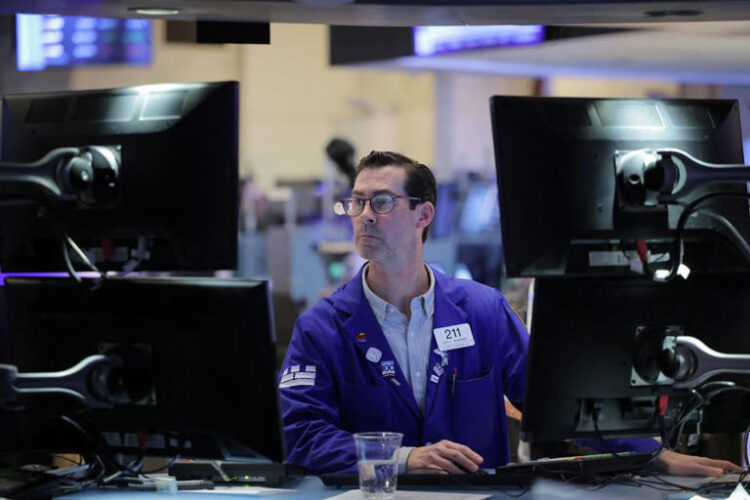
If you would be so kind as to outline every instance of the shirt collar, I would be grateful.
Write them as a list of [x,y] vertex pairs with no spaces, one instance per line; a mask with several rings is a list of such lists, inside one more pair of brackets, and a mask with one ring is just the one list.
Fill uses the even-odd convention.
[[429,265],[425,265],[426,270],[427,268],[428,277],[430,284],[428,289],[424,294],[420,296],[422,306],[425,316],[429,316],[432,315],[434,308],[434,297],[435,281],[435,277],[432,270]]
[[[398,308],[384,300],[373,292],[366,281],[366,277],[369,266],[368,262],[362,270],[362,285],[365,296],[375,315],[378,323],[382,324],[386,316],[390,311],[399,312]],[[414,299],[418,299],[422,307],[422,311],[425,316],[430,316],[434,310],[434,299],[435,277],[431,268],[425,264],[428,275],[429,283],[428,291]]]

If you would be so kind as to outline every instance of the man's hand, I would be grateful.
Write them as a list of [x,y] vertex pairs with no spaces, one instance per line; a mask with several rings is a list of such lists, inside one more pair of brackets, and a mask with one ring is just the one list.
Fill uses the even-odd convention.
[[661,470],[673,475],[692,476],[706,476],[717,477],[729,472],[744,472],[743,468],[728,461],[688,455],[675,452],[668,450],[664,450],[660,454],[657,460],[657,465]]
[[406,468],[406,473],[449,473],[454,474],[473,473],[478,471],[479,465],[483,462],[483,458],[468,447],[448,440],[443,440],[435,444],[416,448],[412,450],[407,459]]

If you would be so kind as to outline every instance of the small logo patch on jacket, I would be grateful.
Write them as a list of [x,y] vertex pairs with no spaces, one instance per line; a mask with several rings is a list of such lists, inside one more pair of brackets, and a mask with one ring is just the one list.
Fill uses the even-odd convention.
[[307,365],[303,367],[300,365],[294,365],[283,371],[279,385],[279,389],[300,386],[310,386],[315,385],[316,371],[316,366],[312,365]]

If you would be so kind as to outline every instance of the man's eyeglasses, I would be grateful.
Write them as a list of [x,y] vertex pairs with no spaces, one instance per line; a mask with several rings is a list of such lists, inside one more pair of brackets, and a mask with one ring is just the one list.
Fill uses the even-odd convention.
[[420,198],[407,196],[397,195],[386,193],[381,193],[369,198],[363,198],[359,197],[347,198],[337,202],[334,206],[334,212],[339,215],[347,215],[353,217],[360,215],[363,211],[366,203],[369,202],[374,213],[381,214],[388,214],[393,210],[397,199],[402,198],[415,201],[422,201]]

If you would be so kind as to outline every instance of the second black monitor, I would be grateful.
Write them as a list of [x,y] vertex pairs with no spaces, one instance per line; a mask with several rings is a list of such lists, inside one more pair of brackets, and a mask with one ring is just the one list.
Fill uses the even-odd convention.
[[[491,100],[491,106],[504,252],[508,276],[609,275],[631,273],[623,250],[633,251],[636,238],[648,241],[651,261],[666,260],[675,256],[671,246],[682,207],[670,205],[664,226],[648,227],[639,224],[623,227],[616,224],[614,159],[615,152],[648,149],[677,148],[707,162],[719,164],[744,164],[738,103],[730,100],[562,98],[544,98],[495,96]],[[714,218],[699,216],[691,218],[685,233],[685,263],[695,271],[738,269],[746,265],[721,223]],[[750,233],[750,217],[747,200],[737,197],[708,199],[702,206],[726,218],[746,240]],[[744,183],[735,185],[718,184],[696,191],[691,199],[713,191],[748,193]]]
[[[638,341],[646,330],[667,327],[681,335],[697,338],[716,351],[729,354],[745,354],[750,352],[750,338],[747,334],[750,317],[747,308],[750,303],[750,277],[744,274],[700,274],[670,283],[657,283],[645,278],[596,278],[537,279],[535,283],[522,433],[527,440],[547,442],[575,437],[596,438],[591,408],[600,408],[598,427],[604,436],[618,437],[660,434],[657,416],[659,395],[669,397],[668,424],[681,403],[694,396],[689,390],[677,389],[667,380],[649,384],[640,378],[636,361],[649,358],[639,354]],[[750,423],[750,398],[745,391],[731,391],[713,398],[703,413],[702,431],[707,432],[743,432]],[[724,372],[711,378],[707,382],[730,381],[747,388],[750,376]],[[640,351],[656,358],[660,349]]]
[[[86,208],[70,202],[46,204],[44,217],[40,217],[40,202],[7,205],[0,182],[0,267],[4,271],[65,271],[59,236],[65,232],[94,259],[101,270],[120,270],[134,258],[139,270],[204,270],[236,268],[238,213],[238,84],[233,82],[158,84],[113,89],[9,95],[3,97],[2,145],[0,159],[6,162],[35,162],[54,149],[92,145],[118,147],[121,153],[118,198],[111,207]],[[144,239],[139,254],[139,237]]]
[[[49,451],[102,452],[226,459],[261,455],[276,461],[285,459],[277,391],[275,348],[268,283],[263,281],[190,278],[134,279],[109,279],[96,287],[89,279],[80,284],[68,279],[36,278],[8,278],[3,288],[7,299],[7,324],[9,337],[6,361],[17,366],[20,372],[53,372],[68,369],[90,355],[116,355],[123,360],[125,387],[134,403],[120,404],[111,409],[89,409],[70,396],[31,394],[24,399],[29,412],[0,412],[0,451],[25,451],[36,449]],[[89,438],[62,419],[65,414],[88,430]],[[95,445],[96,436],[104,441]]]

